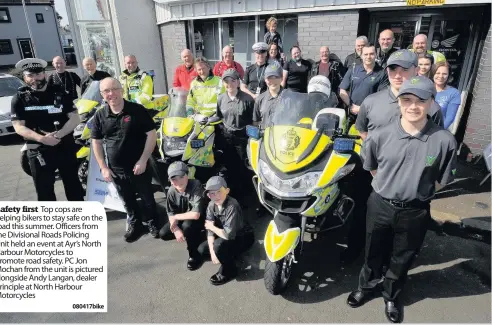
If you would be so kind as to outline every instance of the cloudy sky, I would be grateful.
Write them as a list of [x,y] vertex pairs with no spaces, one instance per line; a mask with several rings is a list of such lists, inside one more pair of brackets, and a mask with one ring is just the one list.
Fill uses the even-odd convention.
[[61,22],[61,24],[62,26],[70,24],[67,17],[67,14],[65,4],[65,0],[55,0],[55,8],[56,10],[63,18]]

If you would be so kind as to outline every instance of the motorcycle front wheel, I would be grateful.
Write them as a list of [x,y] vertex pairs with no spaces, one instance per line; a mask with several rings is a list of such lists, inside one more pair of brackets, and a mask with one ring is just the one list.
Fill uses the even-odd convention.
[[80,163],[79,161],[78,174],[79,180],[81,184],[84,191],[87,190],[88,169],[88,163],[87,159],[84,158]]
[[273,295],[277,295],[281,293],[286,289],[288,284],[291,277],[294,266],[294,256],[292,251],[290,254],[280,260],[275,262],[270,262],[267,258],[266,262],[264,275],[264,279],[265,289]]

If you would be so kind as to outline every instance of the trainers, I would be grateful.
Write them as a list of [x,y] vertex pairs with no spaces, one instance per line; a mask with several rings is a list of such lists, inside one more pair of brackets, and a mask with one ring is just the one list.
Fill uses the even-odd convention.
[[155,226],[154,222],[150,221],[148,223],[149,234],[150,232],[151,236],[155,238],[159,238],[159,229]]
[[124,237],[127,242],[132,242],[138,239],[140,234],[139,227],[135,224],[129,224],[128,227],[128,229],[125,234]]

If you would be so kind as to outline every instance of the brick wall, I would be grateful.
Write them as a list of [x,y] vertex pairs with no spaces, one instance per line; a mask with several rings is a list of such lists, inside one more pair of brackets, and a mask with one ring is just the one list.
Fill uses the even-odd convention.
[[358,11],[350,10],[342,11],[330,11],[306,13],[300,13],[298,19],[298,36],[299,44],[303,53],[303,57],[319,60],[319,50],[321,46],[325,45],[329,46],[331,53],[335,53],[343,62],[346,56],[350,54],[354,51],[359,19],[359,15]]
[[172,83],[176,67],[182,63],[180,56],[183,49],[187,48],[186,39],[186,33],[185,22],[170,22],[159,26],[161,34],[161,43],[163,50],[167,78],[166,82],[166,86],[168,90],[172,87]]
[[491,142],[491,71],[491,54],[492,50],[491,43],[491,28],[489,27],[488,33],[484,43],[483,51],[481,55],[476,81],[473,90],[473,100],[470,109],[470,114],[468,120],[464,139],[464,143],[469,147],[473,155],[482,154],[482,150]]

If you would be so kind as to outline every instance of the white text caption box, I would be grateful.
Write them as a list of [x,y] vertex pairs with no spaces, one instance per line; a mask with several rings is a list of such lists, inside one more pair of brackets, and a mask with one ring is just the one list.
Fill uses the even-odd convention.
[[99,202],[0,202],[0,312],[107,312],[107,222],[104,207]]

